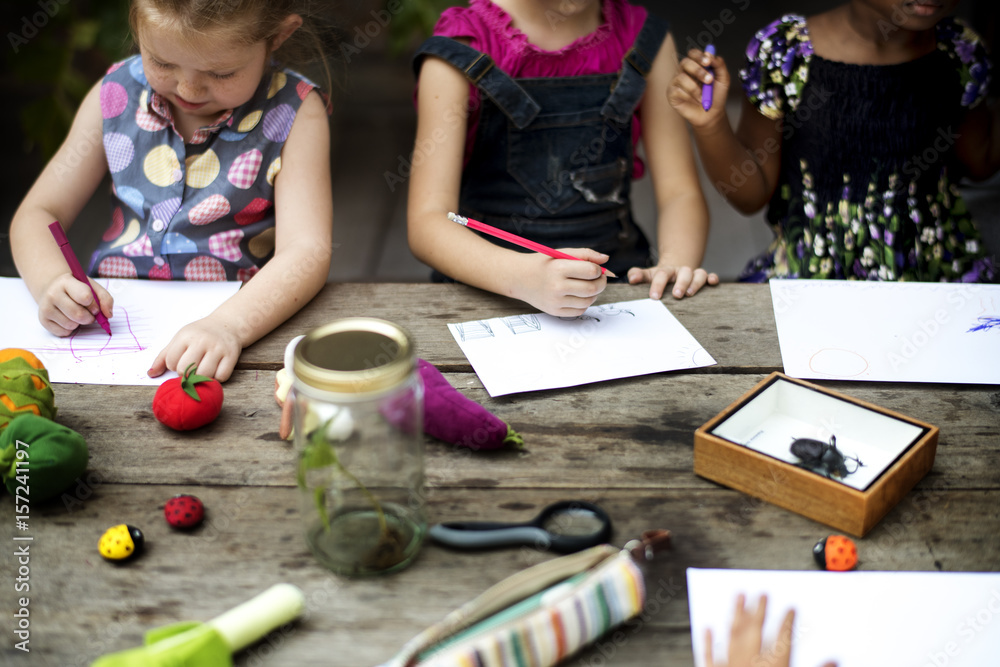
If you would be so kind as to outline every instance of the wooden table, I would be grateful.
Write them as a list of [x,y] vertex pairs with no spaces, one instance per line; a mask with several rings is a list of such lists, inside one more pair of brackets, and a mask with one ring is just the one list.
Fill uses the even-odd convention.
[[[520,521],[558,498],[586,499],[603,505],[615,520],[614,543],[621,545],[647,528],[666,527],[674,533],[674,549],[650,569],[647,613],[625,633],[611,636],[567,664],[640,666],[692,664],[685,567],[814,570],[810,547],[832,531],[825,526],[695,476],[692,471],[693,432],[781,364],[769,292],[766,286],[724,285],[667,306],[719,363],[712,367],[490,399],[445,324],[527,312],[525,304],[458,285],[400,284],[332,284],[297,316],[246,351],[226,389],[221,418],[201,431],[178,435],[159,424],[151,414],[152,387],[56,385],[59,420],[87,437],[92,457],[84,481],[61,498],[32,506],[30,521],[30,657],[13,649],[11,613],[15,608],[12,510],[8,510],[0,604],[5,616],[4,664],[84,666],[99,655],[139,645],[144,630],[182,620],[208,620],[280,581],[298,585],[308,598],[305,617],[238,655],[236,664],[371,667],[390,657],[411,636],[494,583],[552,555],[526,548],[466,554],[428,544],[410,569],[381,579],[343,580],[321,568],[307,549],[300,531],[293,446],[278,437],[279,411],[272,395],[286,341],[318,324],[344,316],[368,315],[396,321],[414,334],[419,354],[442,369],[452,384],[514,426],[526,438],[525,450],[474,453],[427,439],[428,511],[432,521],[483,518]],[[863,570],[987,571],[1000,569],[1000,386],[822,383],[848,394],[941,427],[934,470],[859,544]],[[148,549],[140,559],[118,567],[101,559],[96,542],[106,528],[124,522],[143,529]],[[209,514],[203,527],[191,534],[172,532],[161,516],[165,500],[178,493],[194,493],[204,501]],[[645,297],[645,287],[609,286],[599,304]]]

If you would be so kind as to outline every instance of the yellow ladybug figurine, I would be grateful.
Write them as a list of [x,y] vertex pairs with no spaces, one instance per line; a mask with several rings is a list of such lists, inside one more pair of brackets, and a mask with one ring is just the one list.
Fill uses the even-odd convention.
[[131,525],[119,524],[108,529],[99,540],[98,547],[100,554],[106,559],[116,561],[124,561],[132,558],[142,551],[144,543],[144,536],[139,529]]

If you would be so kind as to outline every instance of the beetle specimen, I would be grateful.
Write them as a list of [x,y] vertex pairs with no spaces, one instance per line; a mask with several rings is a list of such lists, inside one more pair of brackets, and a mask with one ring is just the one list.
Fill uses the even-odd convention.
[[798,465],[829,478],[837,477],[843,479],[865,465],[856,457],[845,456],[836,446],[836,436],[831,435],[829,443],[809,438],[802,438],[794,439],[790,448],[791,453],[802,461]]

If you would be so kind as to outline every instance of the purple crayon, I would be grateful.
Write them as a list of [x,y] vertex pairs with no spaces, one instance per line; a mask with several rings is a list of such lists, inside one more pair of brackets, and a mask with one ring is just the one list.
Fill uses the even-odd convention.
[[[714,68],[707,66],[706,68],[709,73],[713,75],[713,82],[702,85],[702,105],[704,110],[707,111],[711,108],[713,100]],[[710,44],[705,47],[705,53],[712,56],[715,56],[715,49],[714,45]]]

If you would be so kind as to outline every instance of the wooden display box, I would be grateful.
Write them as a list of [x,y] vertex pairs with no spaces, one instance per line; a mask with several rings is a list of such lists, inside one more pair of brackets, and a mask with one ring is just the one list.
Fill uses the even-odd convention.
[[[935,458],[939,428],[781,373],[775,372],[695,432],[694,453],[695,474],[800,514],[854,536],[863,537],[931,470]],[[807,438],[829,444],[831,435],[850,472],[842,478],[804,467],[805,463],[790,452],[794,439]]]

